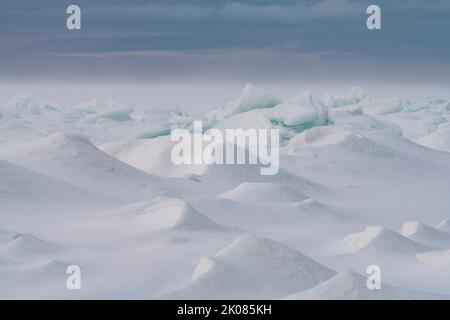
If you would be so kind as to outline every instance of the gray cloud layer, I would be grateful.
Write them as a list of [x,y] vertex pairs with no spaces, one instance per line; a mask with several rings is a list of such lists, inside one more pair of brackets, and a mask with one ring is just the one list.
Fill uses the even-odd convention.
[[[401,65],[417,71],[418,76],[443,79],[450,63],[450,44],[447,37],[450,32],[450,0],[429,0],[375,1],[383,10],[383,30],[371,32],[365,28],[365,8],[374,1],[364,0],[194,0],[151,1],[141,0],[72,0],[3,0],[0,4],[0,66],[3,71],[1,77],[57,77],[68,73],[83,78],[118,76],[139,77],[174,77],[188,73],[216,74],[237,72],[258,74],[274,77],[280,74],[306,72],[337,77],[343,72],[360,76],[361,67],[372,71],[373,76],[382,77]],[[82,31],[69,31],[65,29],[65,8],[74,2],[82,7],[83,27]]]

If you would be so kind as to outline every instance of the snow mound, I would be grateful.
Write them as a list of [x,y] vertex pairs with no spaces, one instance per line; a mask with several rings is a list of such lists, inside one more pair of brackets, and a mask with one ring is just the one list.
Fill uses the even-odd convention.
[[41,240],[30,234],[20,234],[5,230],[0,230],[0,256],[25,256],[42,255],[47,254],[54,253],[60,250],[60,247],[52,243]]
[[183,177],[189,174],[201,175],[205,169],[205,165],[175,165],[171,160],[171,153],[173,146],[177,143],[171,141],[170,136],[164,136],[151,139],[142,139],[122,141],[115,141],[100,146],[99,148],[108,154],[131,166],[148,173],[160,176],[173,177]]
[[428,134],[418,138],[414,140],[416,142],[424,146],[437,150],[443,151],[450,152],[450,123],[444,123],[439,126],[438,129]]
[[[23,166],[79,187],[119,199],[132,200],[140,200],[158,195],[167,194],[167,190],[163,187],[165,183],[169,190],[168,182],[162,178],[154,177],[124,163],[110,156],[93,145],[86,136],[73,133],[57,133],[47,137],[18,146],[14,149],[9,151],[6,156],[15,162]],[[129,191],[124,193],[124,188]]]
[[450,220],[445,220],[441,221],[437,227],[438,230],[443,231],[449,233],[450,233]]
[[170,294],[167,298],[176,299],[265,299],[274,298],[310,288],[332,277],[336,273],[308,257],[283,245],[265,238],[261,238],[253,236],[243,236],[235,239],[232,243],[221,250],[213,257],[200,259],[190,283],[182,289]]
[[401,234],[404,236],[431,247],[444,249],[445,248],[450,248],[450,234],[439,230],[420,222],[406,222],[402,228]]
[[389,229],[382,227],[366,227],[364,231],[347,235],[343,241],[343,245],[355,252],[373,253],[382,254],[413,254],[429,250],[427,246],[423,245],[405,237]]
[[86,207],[97,208],[105,205],[112,200],[93,192],[89,192],[77,187],[13,164],[0,159],[0,209],[5,216],[8,212],[15,213],[18,219],[17,212],[24,210],[29,213],[40,213],[40,217],[44,218],[43,213],[47,210],[52,209],[51,211],[64,209],[62,213],[74,210],[79,210]]
[[245,182],[233,189],[218,196],[225,199],[237,201],[255,203],[291,203],[298,202],[308,199],[305,195],[292,188],[272,183],[255,183]]
[[305,291],[285,297],[284,299],[291,300],[326,300],[330,299],[339,300],[383,300],[406,299],[428,299],[445,298],[435,294],[418,292],[398,288],[382,284],[380,289],[371,290],[367,288],[367,278],[353,271],[343,271],[340,272],[332,278],[320,284],[315,287]]
[[279,100],[261,91],[261,90],[250,84],[247,84],[243,90],[240,96],[234,104],[232,110],[233,114],[246,112],[254,109],[269,108],[273,107],[280,102]]
[[324,96],[324,103],[328,108],[332,108],[343,107],[353,105],[358,103],[364,100],[369,98],[365,91],[357,87],[352,87],[349,93],[345,94],[337,94],[335,95],[331,94]]
[[137,210],[132,210],[133,215],[141,219],[141,223],[147,225],[149,230],[153,231],[169,229],[217,231],[226,230],[227,228],[211,220],[193,207],[188,201],[176,198],[158,197],[150,202],[146,203]]
[[319,126],[305,131],[297,135],[289,141],[288,148],[288,152],[295,154],[298,149],[309,146],[321,146],[340,143],[344,142],[351,134],[350,132],[339,127],[335,126]]

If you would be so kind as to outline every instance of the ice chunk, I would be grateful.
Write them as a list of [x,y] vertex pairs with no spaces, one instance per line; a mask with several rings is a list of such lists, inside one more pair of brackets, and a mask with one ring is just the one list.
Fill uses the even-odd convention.
[[39,116],[60,111],[60,110],[56,105],[46,102],[38,100],[34,100],[25,95],[21,95],[12,98],[3,109],[3,119],[12,118],[25,118],[33,116]]
[[244,89],[237,101],[233,104],[232,111],[233,114],[246,112],[254,109],[267,108],[275,107],[274,106],[279,103],[279,100],[261,91],[261,90],[250,84],[247,84]]
[[131,121],[133,120],[130,114],[134,111],[131,109],[115,109],[117,110],[113,110],[101,113],[95,117],[88,120],[86,121],[89,123],[95,123],[101,120],[107,120],[119,122]]
[[398,97],[388,99],[380,100],[374,100],[363,103],[363,109],[367,114],[383,115],[400,112],[409,104],[402,99]]
[[286,127],[295,131],[298,132],[311,128],[315,126],[326,124],[326,110],[322,106],[318,106],[314,103],[311,92],[306,91],[280,104],[275,107],[268,112],[268,116],[272,123],[276,126]]
[[328,108],[332,108],[343,107],[356,104],[364,100],[368,100],[370,99],[364,90],[357,87],[353,87],[348,94],[339,94],[335,95],[331,94],[324,96],[324,103]]

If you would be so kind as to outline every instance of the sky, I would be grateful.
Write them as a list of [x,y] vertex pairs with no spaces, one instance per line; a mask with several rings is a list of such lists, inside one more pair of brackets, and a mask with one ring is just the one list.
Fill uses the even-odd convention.
[[[386,85],[449,86],[450,79],[450,1],[446,0],[262,0],[170,0],[166,1],[140,0],[1,0],[0,5],[0,84],[19,83],[123,83],[140,85],[150,83],[156,86],[166,83],[179,84],[194,82],[216,84],[253,82],[278,84],[295,82],[316,84],[377,83]],[[366,26],[366,7],[371,4],[380,5],[382,12],[382,30],[368,30]],[[82,30],[66,30],[66,7],[75,3],[81,7]]]

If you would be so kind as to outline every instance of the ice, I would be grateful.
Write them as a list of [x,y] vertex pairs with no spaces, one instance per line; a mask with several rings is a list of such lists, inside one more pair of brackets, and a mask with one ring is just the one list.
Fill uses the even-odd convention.
[[362,103],[363,110],[369,114],[382,115],[401,112],[409,103],[398,97],[394,97],[396,98],[392,98],[380,100],[373,100]]
[[250,84],[247,84],[244,89],[237,101],[233,104],[232,109],[232,114],[246,112],[254,109],[269,108],[273,107],[280,102],[279,100],[261,91],[261,90]]
[[5,107],[2,108],[3,118],[4,120],[13,119],[26,119],[33,116],[49,116],[49,114],[59,112],[59,108],[55,105],[47,102],[32,99],[25,95],[21,95],[12,98]]
[[130,114],[133,111],[129,109],[118,109],[116,110],[108,111],[100,114],[92,118],[87,120],[88,123],[97,123],[101,121],[102,120],[108,120],[120,122],[128,121],[132,121],[133,120]]
[[[335,94],[316,99],[316,93],[307,91],[281,101],[248,84],[236,102],[211,106],[208,110],[147,104],[129,105],[109,100],[93,100],[73,105],[60,105],[19,95],[0,107],[0,298],[113,299],[185,298],[264,299],[396,299],[447,298],[450,294],[449,224],[450,156],[449,140],[450,104],[448,97],[373,96],[355,87],[346,94]],[[261,176],[261,164],[251,165],[175,165],[170,157],[174,143],[169,135],[175,128],[185,128],[193,134],[193,122],[202,119],[204,133],[211,129],[280,129],[279,173],[272,176]],[[76,264],[82,268],[83,290],[66,290],[66,266]],[[367,266],[378,264],[382,271],[382,290],[367,291],[365,274]]]
[[294,97],[286,101],[285,101],[271,109],[267,113],[269,118],[274,125],[294,130],[296,132],[300,132],[318,125],[322,125],[326,123],[326,112],[325,107],[318,105],[313,100],[312,93],[308,91],[305,91]]
[[329,94],[324,97],[324,103],[328,108],[332,108],[343,107],[357,104],[364,100],[371,100],[368,96],[365,91],[357,87],[353,87],[348,94]]

